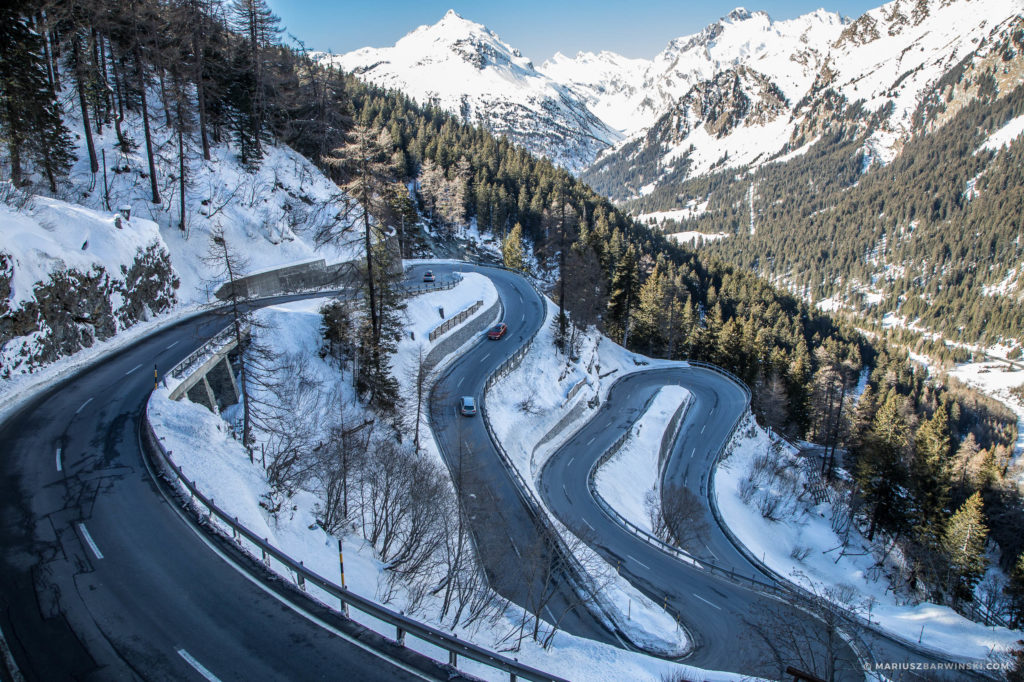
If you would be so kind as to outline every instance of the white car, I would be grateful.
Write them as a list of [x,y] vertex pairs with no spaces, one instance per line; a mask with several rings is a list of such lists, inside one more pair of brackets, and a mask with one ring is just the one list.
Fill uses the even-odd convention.
[[460,411],[463,416],[471,416],[475,415],[477,410],[474,397],[469,396],[463,396],[460,401]]

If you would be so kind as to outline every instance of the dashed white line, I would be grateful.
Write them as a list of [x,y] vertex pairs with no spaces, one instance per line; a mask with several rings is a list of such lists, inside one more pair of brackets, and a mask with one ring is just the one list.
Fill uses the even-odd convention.
[[710,554],[714,557],[715,560],[718,561],[718,557],[717,556],[706,543],[704,543],[706,548]]
[[702,426],[701,433],[704,433],[706,427],[706,423]]
[[487,353],[482,357],[480,361],[481,363],[488,359],[490,357],[491,353]]
[[588,441],[586,445],[589,446],[593,443],[596,438],[596,436],[594,436]]
[[648,570],[650,570],[649,566],[638,560],[630,555],[626,554],[627,558],[643,567]]
[[55,456],[56,464],[56,468],[58,472],[62,472],[62,459],[61,457],[62,449],[58,447],[56,450],[56,458]]
[[595,530],[593,526],[584,518],[583,517],[583,521],[591,530]]
[[691,452],[690,458],[694,458],[693,457],[695,453],[695,447],[694,447]]
[[457,387],[461,387],[462,384],[465,378],[465,376],[462,376],[457,383]]
[[209,682],[219,682],[219,678],[218,678],[200,663],[190,654],[184,649],[178,649],[177,652],[184,660]]
[[88,398],[75,412],[76,415],[80,413],[90,402],[92,402],[93,398]]
[[179,343],[179,341],[176,341],[167,346],[166,347],[165,349],[169,349],[173,347]]
[[575,457],[571,457],[567,464],[567,466],[571,466],[573,461],[574,461]]
[[83,538],[97,559],[100,560],[104,558],[100,550],[85,526],[84,523],[77,523],[78,526]]
[[143,366],[141,363],[126,372],[125,373],[126,376],[131,374],[132,373]]
[[25,679],[17,665],[3,632],[0,629],[0,663],[3,663],[15,682],[19,682]]
[[722,610],[720,606],[717,605],[695,593],[693,593],[693,596],[709,605],[718,610]]
[[517,555],[517,556],[521,558],[521,554],[511,537],[507,532],[506,535],[508,538],[511,546]]

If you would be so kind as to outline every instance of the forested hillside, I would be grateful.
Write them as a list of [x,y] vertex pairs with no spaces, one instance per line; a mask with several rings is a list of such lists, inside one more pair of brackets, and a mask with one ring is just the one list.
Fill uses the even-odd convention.
[[919,129],[890,164],[877,164],[866,145],[875,115],[852,105],[802,156],[754,169],[733,169],[660,188],[629,205],[638,214],[682,208],[690,201],[707,202],[703,214],[665,224],[664,231],[728,232],[731,237],[704,245],[705,252],[782,285],[803,299],[831,309],[846,309],[878,322],[889,312],[910,324],[941,332],[946,338],[969,343],[1022,342],[1024,281],[1021,277],[1024,200],[1023,143],[1017,135],[1024,110],[1024,88],[1013,74],[1019,73],[1024,30],[993,51],[1000,59],[977,67],[968,61],[945,76],[934,96],[923,101],[915,116]]

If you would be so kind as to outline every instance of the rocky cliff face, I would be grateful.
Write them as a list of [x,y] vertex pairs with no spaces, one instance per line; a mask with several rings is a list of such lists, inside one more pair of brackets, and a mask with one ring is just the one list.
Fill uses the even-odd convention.
[[178,280],[171,266],[170,256],[154,223],[140,219],[115,221],[113,217],[53,200],[37,199],[35,206],[20,214],[3,207],[3,220],[11,238],[0,254],[0,379],[27,372],[88,347],[175,305]]

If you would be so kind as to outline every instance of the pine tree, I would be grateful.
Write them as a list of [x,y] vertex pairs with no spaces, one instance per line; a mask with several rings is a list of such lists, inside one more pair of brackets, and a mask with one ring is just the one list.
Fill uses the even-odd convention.
[[244,164],[256,167],[260,164],[264,153],[263,144],[269,137],[269,101],[274,91],[271,63],[276,42],[281,32],[280,20],[271,10],[265,0],[232,0],[230,12],[235,29],[245,37],[245,50],[239,53],[239,72],[245,76],[245,96],[239,109],[236,130]]
[[950,519],[942,539],[942,546],[949,562],[949,586],[956,600],[970,600],[973,588],[981,578],[986,568],[985,546],[988,532],[983,514],[981,494],[976,492],[964,503]]
[[930,544],[935,542],[942,534],[948,512],[950,486],[949,482],[948,467],[950,452],[950,438],[947,409],[941,404],[932,417],[920,426],[915,437],[915,453],[911,471],[912,488],[915,496],[915,523],[917,535]]
[[628,342],[637,281],[637,257],[635,248],[630,244],[616,264],[611,283],[611,290],[608,302],[607,326],[611,336],[621,338],[622,345],[628,347]]
[[361,223],[363,230],[363,244],[365,251],[365,279],[368,325],[361,336],[370,366],[364,361],[361,376],[367,377],[371,403],[380,405],[393,404],[394,387],[389,379],[388,360],[392,344],[394,309],[397,304],[393,279],[390,273],[391,255],[384,246],[388,221],[394,217],[392,206],[388,199],[392,196],[397,172],[392,161],[393,144],[387,129],[375,131],[364,125],[356,125],[351,132],[349,144],[335,149],[330,156],[323,160],[341,182],[347,198],[344,204],[345,220],[324,225],[316,234],[316,243],[321,244],[344,238],[345,225]]
[[0,9],[0,45],[4,46],[0,53],[0,130],[8,146],[11,169],[11,180],[17,186],[23,183],[24,163],[31,159],[46,178],[52,193],[57,191],[56,179],[66,173],[73,157],[70,134],[61,119],[60,106],[50,85],[47,66],[43,53],[43,40],[25,17],[6,6]]
[[518,271],[525,271],[526,267],[524,250],[522,236],[522,226],[517,222],[502,243],[502,248],[503,262],[506,267]]
[[882,406],[875,415],[864,451],[858,460],[855,479],[865,501],[871,510],[871,519],[868,536],[871,540],[879,526],[895,534],[903,533],[908,523],[906,501],[907,472],[905,462],[910,439],[910,430],[902,411],[903,398],[894,392],[890,392]]

